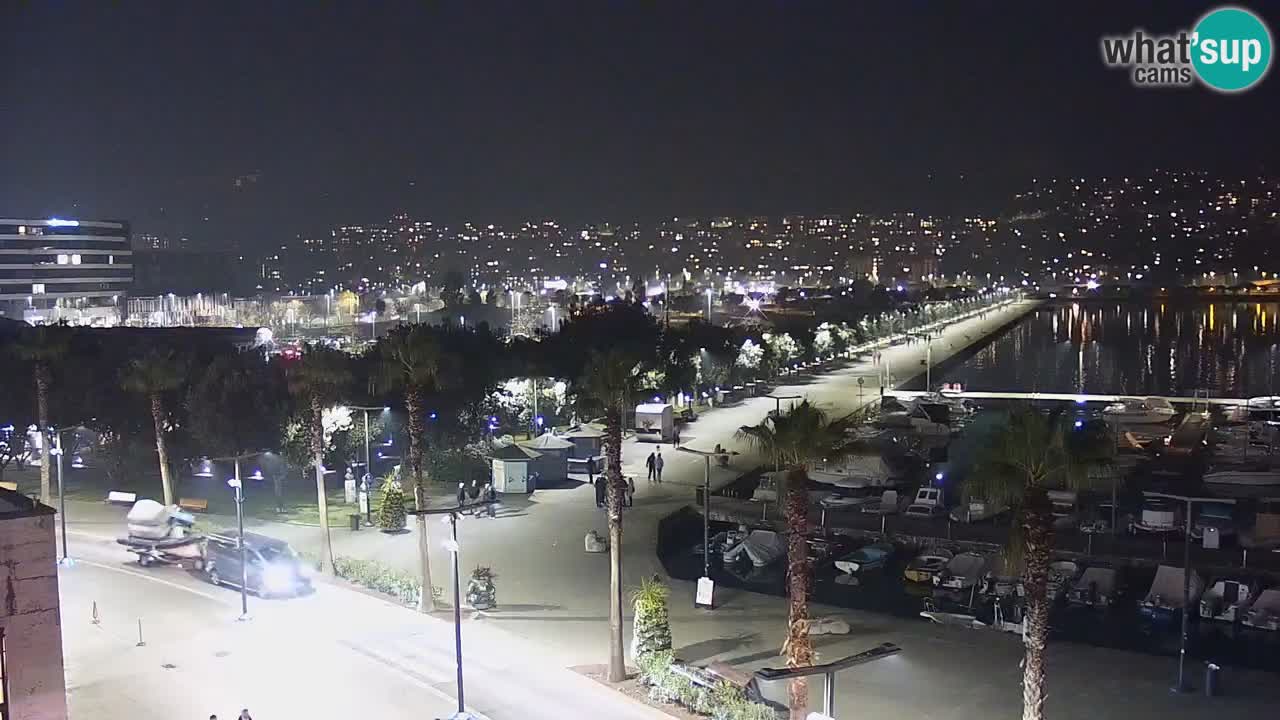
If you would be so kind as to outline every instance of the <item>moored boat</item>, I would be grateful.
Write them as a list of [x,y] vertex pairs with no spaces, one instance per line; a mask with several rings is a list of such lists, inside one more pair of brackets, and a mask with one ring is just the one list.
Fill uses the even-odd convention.
[[1085,570],[1075,582],[1068,592],[1068,601],[1073,605],[1104,609],[1115,603],[1118,584],[1118,574],[1115,569],[1106,567],[1090,567]]
[[1103,411],[1104,417],[1109,420],[1122,424],[1161,424],[1171,422],[1177,412],[1170,402],[1162,398],[1149,397],[1145,398],[1126,398],[1106,406]]
[[923,551],[912,560],[904,570],[903,575],[907,581],[918,583],[932,583],[934,577],[945,569],[948,563],[954,558],[954,554],[948,550],[940,548],[931,548]]
[[1250,607],[1244,618],[1244,624],[1253,628],[1271,631],[1280,630],[1280,588],[1271,588],[1263,591]]
[[1231,623],[1243,619],[1254,599],[1255,592],[1252,586],[1247,582],[1231,579],[1219,579],[1202,595],[1200,602],[1200,617],[1207,619]]
[[1157,622],[1170,622],[1190,605],[1195,607],[1204,591],[1204,582],[1196,572],[1191,572],[1189,589],[1184,585],[1186,581],[1184,569],[1165,565],[1160,565],[1152,582],[1150,589],[1139,605],[1139,611],[1142,616]]

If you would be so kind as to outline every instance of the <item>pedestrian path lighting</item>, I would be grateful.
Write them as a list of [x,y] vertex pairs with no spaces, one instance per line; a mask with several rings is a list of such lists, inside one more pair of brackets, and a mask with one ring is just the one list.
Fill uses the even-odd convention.
[[840,671],[896,655],[901,652],[901,648],[893,643],[883,643],[865,651],[828,664],[805,667],[781,669],[765,668],[755,671],[755,678],[768,682],[786,681],[814,675],[824,675],[823,700],[823,715],[834,718],[835,674]]
[[390,413],[391,408],[387,406],[347,406],[351,409],[363,411],[364,419],[364,449],[365,471],[362,478],[364,486],[366,511],[366,522],[372,525],[372,503],[369,499],[372,489],[372,482],[373,478],[370,449],[370,422],[369,415],[370,411],[380,412],[385,415]]
[[[58,488],[58,511],[62,544],[62,556],[58,561],[58,565],[67,566],[73,565],[73,560],[69,557],[67,542],[67,528],[65,498],[65,488],[63,470],[63,452],[61,440],[62,433],[67,430],[74,430],[79,426],[71,426],[60,428],[51,428],[50,431],[53,435],[53,446],[50,450],[50,454],[56,458],[56,465]],[[84,467],[78,455],[73,460],[72,467]]]
[[239,551],[241,568],[240,589],[242,612],[238,619],[244,621],[249,619],[247,604],[247,553],[244,538],[243,511],[243,492],[238,460],[235,466],[235,476],[227,481],[228,487],[233,487],[237,521],[237,547]]
[[1189,615],[1193,610],[1190,603],[1191,568],[1190,563],[1190,555],[1193,503],[1205,503],[1236,504],[1234,499],[1188,496],[1148,491],[1144,491],[1144,496],[1186,502],[1186,514],[1183,520],[1184,528],[1184,580],[1180,646],[1177,681],[1171,690],[1176,693],[1186,693],[1194,690],[1185,674],[1185,663],[1190,630]]
[[[241,468],[241,461],[247,459],[269,454],[263,450],[226,457],[208,459],[210,469],[213,461],[232,461],[234,468],[234,476],[227,481],[227,485],[233,489],[236,508],[237,526],[237,543],[240,559],[240,576],[241,614],[237,620],[246,621],[250,619],[247,604],[247,550],[244,540],[244,527],[243,504],[244,498]],[[252,477],[256,479],[262,479],[261,471],[257,470]]]
[[[449,523],[451,528],[451,537],[442,544],[452,556],[454,622],[455,626],[455,648],[457,712],[450,716],[450,720],[468,720],[474,717],[465,710],[461,624],[461,597],[458,555],[460,548],[457,538],[457,522],[459,513],[465,510],[481,506],[481,502],[471,505],[460,505],[450,508],[413,510],[407,514],[446,515],[445,522]],[[421,592],[431,592],[431,588],[425,586]]]
[[704,481],[702,490],[703,516],[703,546],[704,572],[698,582],[695,597],[695,607],[714,609],[714,583],[710,575],[710,557],[711,553],[709,539],[710,494],[711,493],[710,478],[711,461],[713,457],[738,453],[731,451],[703,451],[682,446],[676,448],[677,451],[702,456],[705,462]]

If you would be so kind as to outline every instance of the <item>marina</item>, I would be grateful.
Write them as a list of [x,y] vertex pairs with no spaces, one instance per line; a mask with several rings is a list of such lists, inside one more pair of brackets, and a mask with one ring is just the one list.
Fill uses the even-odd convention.
[[[1078,430],[1086,423],[1104,423],[1116,447],[1104,473],[1085,490],[1052,492],[1055,523],[1051,589],[1054,639],[1169,656],[1178,654],[1180,621],[1185,612],[1193,630],[1188,649],[1193,658],[1280,672],[1280,586],[1280,465],[1273,463],[1279,415],[1274,394],[1235,396],[1222,392],[1240,386],[1238,381],[1158,395],[1159,382],[1131,388],[1102,388],[1091,382],[1084,350],[1076,349],[1075,389],[968,386],[956,381],[973,361],[1064,309],[1045,304],[997,337],[981,339],[979,349],[955,349],[932,369],[885,391],[863,408],[864,423],[853,432],[866,453],[838,464],[818,463],[809,474],[810,536],[818,602],[974,628],[1021,633],[1021,585],[1006,553],[1013,518],[1009,508],[965,493],[965,481],[985,428],[1018,403],[1064,415]],[[785,562],[745,563],[715,559],[718,550],[731,557],[750,552],[733,546],[766,530],[779,547],[788,529],[779,507],[782,480],[764,467],[722,487],[710,502],[712,577],[720,584],[776,595],[784,594]],[[674,577],[694,579],[701,574],[702,555],[677,538],[702,526],[699,514],[687,509],[688,515],[670,518],[661,560]],[[1249,389],[1266,391],[1273,383],[1250,373]],[[925,387],[929,375],[943,383]]]

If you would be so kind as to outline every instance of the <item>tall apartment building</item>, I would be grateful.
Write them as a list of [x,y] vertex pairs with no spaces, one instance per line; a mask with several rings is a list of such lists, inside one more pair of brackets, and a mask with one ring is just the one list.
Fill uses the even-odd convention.
[[125,222],[88,220],[0,218],[0,316],[40,323],[62,320],[87,324],[112,324],[134,280],[129,226]]

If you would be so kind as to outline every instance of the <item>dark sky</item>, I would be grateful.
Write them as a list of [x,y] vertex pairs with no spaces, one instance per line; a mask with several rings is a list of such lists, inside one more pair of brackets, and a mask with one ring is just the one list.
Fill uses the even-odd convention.
[[[645,2],[552,0],[428,2],[76,2],[0,0],[0,214],[130,218],[137,231],[161,231],[256,246],[335,223],[376,221],[401,208],[424,218],[494,222],[551,217],[573,222],[687,215],[910,209],[944,212],[994,208],[1035,175],[1135,173],[1157,165],[1234,171],[1276,168],[1280,81],[1275,71],[1251,92],[1227,97],[1203,89],[1139,90],[1100,62],[1099,36],[1143,28],[1163,32],[1191,26],[1209,3],[1041,2]],[[1276,32],[1280,13],[1262,3],[1243,3],[1261,11]]]

